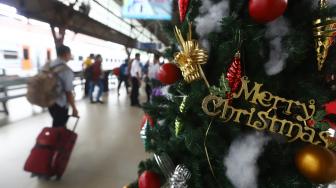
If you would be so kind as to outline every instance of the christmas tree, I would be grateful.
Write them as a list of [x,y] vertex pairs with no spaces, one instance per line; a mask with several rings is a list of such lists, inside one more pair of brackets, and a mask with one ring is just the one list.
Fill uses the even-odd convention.
[[[182,72],[183,78],[164,88],[169,90],[157,93],[144,108],[146,114],[142,131],[146,151],[151,152],[156,156],[140,163],[139,168],[139,180],[129,187],[187,187],[196,188],[229,187],[246,188],[295,187],[302,188],[326,186],[336,180],[336,159],[334,155],[335,141],[327,130],[334,127],[336,108],[334,103],[336,86],[335,81],[335,69],[336,53],[333,45],[336,31],[336,1],[315,0],[178,0],[181,23],[175,23],[176,28],[170,27],[170,34],[178,47],[175,54],[171,57]],[[177,75],[165,75],[172,78]]]

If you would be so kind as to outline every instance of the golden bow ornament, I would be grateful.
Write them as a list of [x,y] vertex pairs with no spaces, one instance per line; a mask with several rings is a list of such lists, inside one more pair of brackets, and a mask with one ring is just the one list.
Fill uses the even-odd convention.
[[192,40],[192,37],[191,24],[189,24],[189,31],[187,41],[185,41],[180,30],[176,27],[175,28],[175,35],[181,49],[181,51],[175,54],[175,58],[174,59],[177,63],[182,72],[185,81],[189,83],[193,81],[202,79],[202,76],[205,80],[207,84],[203,71],[201,67],[201,65],[206,63],[208,58],[207,52],[203,49],[200,48],[199,44],[196,40]]

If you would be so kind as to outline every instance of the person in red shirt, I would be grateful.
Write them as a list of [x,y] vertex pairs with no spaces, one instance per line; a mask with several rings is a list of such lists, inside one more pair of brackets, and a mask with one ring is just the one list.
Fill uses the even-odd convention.
[[[92,76],[92,80],[90,82],[90,87],[89,94],[91,103],[96,103],[94,102],[103,103],[101,97],[103,93],[103,80],[104,74],[102,70],[102,58],[100,54],[96,55],[94,64],[90,67]],[[95,86],[98,86],[99,89],[96,98],[96,100],[93,99],[93,94]]]

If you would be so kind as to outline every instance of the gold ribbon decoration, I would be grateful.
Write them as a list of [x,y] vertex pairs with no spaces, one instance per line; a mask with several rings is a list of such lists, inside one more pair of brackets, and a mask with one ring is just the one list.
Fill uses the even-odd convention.
[[[181,118],[177,117],[175,120],[175,135],[178,136],[181,132],[183,128],[183,125],[181,121]],[[187,96],[183,96],[183,99],[179,107],[179,111],[182,113],[184,113],[186,109],[186,104]]]
[[[331,45],[333,44],[334,38],[336,34],[336,20],[331,18],[317,18],[313,23],[314,26],[313,31],[314,36],[315,40],[315,45],[316,49],[317,57],[318,70],[321,71],[324,65],[326,59],[328,55],[328,51]],[[323,9],[327,7],[327,0],[320,0],[319,3],[320,9]]]
[[175,54],[175,58],[174,59],[177,63],[182,72],[185,81],[189,83],[196,80],[204,79],[208,87],[208,82],[207,82],[202,69],[201,65],[206,63],[208,58],[208,54],[207,54],[206,50],[202,49],[199,44],[198,41],[192,39],[192,26],[190,22],[189,25],[189,31],[188,36],[186,42],[180,30],[175,25],[175,35],[178,42],[181,48],[181,51]]
[[180,118],[178,116],[175,120],[175,135],[176,137],[179,136],[183,128],[183,125]]
[[208,163],[212,174],[214,178],[216,178],[213,168],[209,155],[207,147],[207,140],[210,129],[212,125],[213,120],[213,118],[208,126],[207,130],[205,134],[204,143],[203,142],[204,146],[204,147]]

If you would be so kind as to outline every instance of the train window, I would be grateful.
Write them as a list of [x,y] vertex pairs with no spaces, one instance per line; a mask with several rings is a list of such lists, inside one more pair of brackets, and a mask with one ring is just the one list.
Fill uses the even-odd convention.
[[5,50],[4,51],[4,59],[17,59],[18,57],[18,52],[17,51]]
[[113,62],[113,59],[109,60],[112,62]]
[[107,57],[106,60],[107,63],[109,61]]
[[83,59],[83,56],[79,56],[78,59],[80,61],[84,60]]
[[23,56],[24,60],[28,60],[29,58],[29,49],[27,48],[23,48]]

